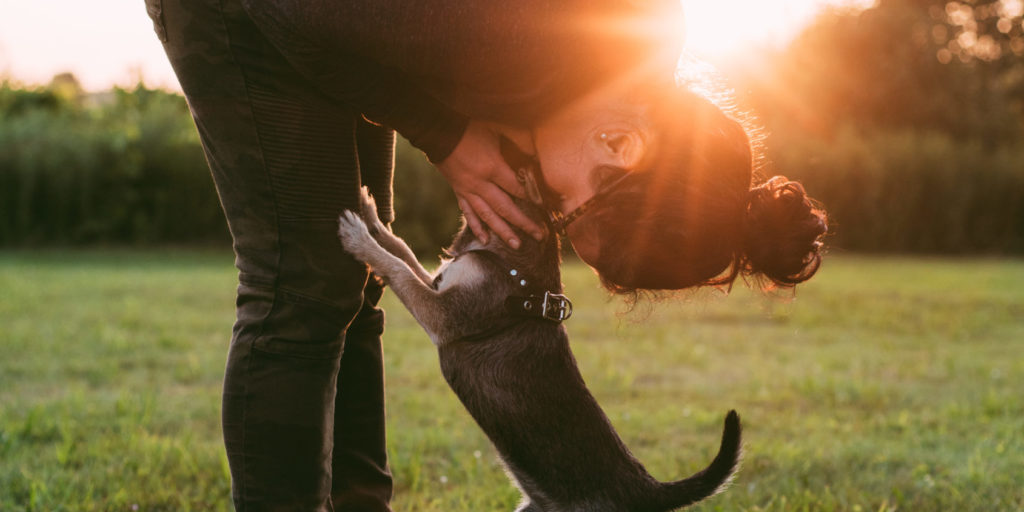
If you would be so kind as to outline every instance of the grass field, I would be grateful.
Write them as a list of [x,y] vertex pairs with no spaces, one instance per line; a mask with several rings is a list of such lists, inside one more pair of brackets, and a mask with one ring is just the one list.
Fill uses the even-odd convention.
[[[830,257],[817,278],[801,287],[794,300],[763,297],[739,287],[728,297],[705,291],[628,315],[596,289],[595,279],[582,267],[568,266],[564,280],[577,309],[568,326],[583,375],[625,441],[656,477],[665,480],[688,475],[709,461],[717,447],[724,412],[736,407],[744,421],[746,457],[738,479],[729,491],[693,509],[704,511],[1023,511],[1024,497],[1024,261],[843,257]],[[230,255],[220,253],[115,251],[111,252],[0,252],[0,511],[103,510],[229,510],[229,480],[219,432],[220,379],[233,316],[234,271]],[[389,432],[397,511],[510,511],[518,499],[485,439],[442,381],[432,344],[388,294],[387,360]]]

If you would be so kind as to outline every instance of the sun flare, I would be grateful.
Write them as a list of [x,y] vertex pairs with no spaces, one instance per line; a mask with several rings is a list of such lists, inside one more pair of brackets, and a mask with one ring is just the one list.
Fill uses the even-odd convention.
[[[76,2],[72,0],[49,0],[45,2],[20,2],[16,0],[0,0],[0,26],[0,76],[14,77],[27,82],[45,83],[57,72],[72,71],[88,89],[99,89],[114,83],[131,84],[141,75],[151,83],[176,88],[176,80],[159,43],[152,33],[151,24],[143,8],[126,9],[122,0],[95,0],[91,2]],[[823,8],[833,5],[871,6],[875,0],[679,0],[683,7],[686,22],[671,29],[686,40],[686,50],[710,61],[722,59],[759,45],[783,43],[795,35]],[[662,25],[654,30],[665,30]]]
[[701,57],[714,60],[741,53],[748,49],[759,45],[770,44],[774,45],[783,44],[795,35],[823,9],[832,6],[840,7],[867,8],[873,4],[875,0],[779,0],[767,2],[762,0],[681,0],[685,16],[686,49]]

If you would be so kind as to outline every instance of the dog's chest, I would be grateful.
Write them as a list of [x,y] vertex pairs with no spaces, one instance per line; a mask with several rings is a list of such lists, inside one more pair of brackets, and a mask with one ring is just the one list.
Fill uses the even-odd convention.
[[486,278],[484,268],[471,253],[462,255],[450,260],[444,260],[437,270],[433,283],[433,287],[440,292],[456,287],[471,287],[481,283]]

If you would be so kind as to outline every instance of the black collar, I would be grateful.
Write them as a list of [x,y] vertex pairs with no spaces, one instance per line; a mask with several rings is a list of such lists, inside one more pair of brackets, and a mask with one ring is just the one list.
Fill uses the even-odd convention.
[[563,294],[558,294],[545,291],[542,296],[535,295],[521,296],[511,295],[505,299],[505,309],[516,315],[539,318],[559,323],[569,318],[573,311],[573,306],[570,300]]
[[[522,289],[523,295],[512,294],[506,297],[504,304],[506,310],[512,317],[524,317],[549,321],[557,324],[569,318],[572,314],[573,308],[571,301],[564,295],[545,290],[538,293],[528,293],[529,289],[538,290],[518,269],[511,268],[505,274],[517,288]],[[499,322],[481,331],[460,337],[455,341],[462,342],[473,342],[483,340],[494,336],[518,323],[514,318],[510,318],[503,322]],[[501,267],[508,268],[507,264],[495,253],[481,249],[476,249],[468,251],[491,260]]]
[[523,292],[519,294],[511,294],[505,300],[504,304],[507,311],[517,316],[543,319],[557,323],[567,319],[572,315],[573,309],[572,302],[563,294],[557,293],[537,287],[533,281],[516,268],[510,268],[505,261],[493,252],[481,249],[476,249],[467,252],[476,253],[495,262],[498,266],[509,269],[505,272],[506,278],[510,280],[515,288]]

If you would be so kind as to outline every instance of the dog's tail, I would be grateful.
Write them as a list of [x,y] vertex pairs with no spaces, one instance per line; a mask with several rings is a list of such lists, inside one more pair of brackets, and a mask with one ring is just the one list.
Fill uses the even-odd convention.
[[730,483],[739,464],[741,453],[741,427],[739,418],[735,410],[731,410],[726,417],[722,440],[719,451],[713,461],[703,470],[685,479],[668,483],[663,483],[651,509],[664,511],[673,510],[690,505],[720,492]]

